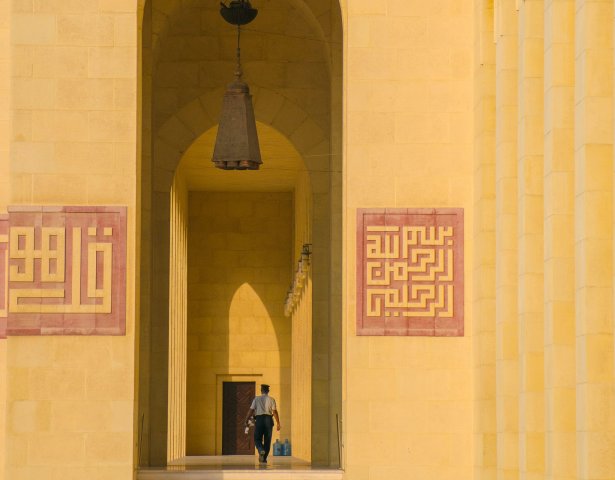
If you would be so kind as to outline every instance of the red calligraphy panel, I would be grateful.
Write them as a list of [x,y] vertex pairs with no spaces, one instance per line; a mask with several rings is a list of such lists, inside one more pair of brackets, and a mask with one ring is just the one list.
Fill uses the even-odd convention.
[[8,335],[123,335],[125,331],[126,305],[126,207],[10,207],[8,218],[8,284],[5,290],[8,298]]
[[464,336],[464,280],[463,257],[464,234],[463,209],[359,209],[357,219],[357,335],[439,336]]
[[8,215],[0,215],[0,339],[6,338],[6,334],[8,310],[8,244],[9,220]]

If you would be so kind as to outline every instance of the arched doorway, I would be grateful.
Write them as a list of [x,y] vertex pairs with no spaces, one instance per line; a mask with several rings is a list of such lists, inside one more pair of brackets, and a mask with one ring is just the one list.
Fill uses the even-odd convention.
[[[234,56],[234,31],[219,18],[217,2],[152,0],[145,4],[142,45],[142,100],[141,239],[141,311],[139,341],[139,465],[164,465],[182,450],[182,414],[174,403],[182,404],[182,389],[173,379],[184,355],[174,347],[183,335],[173,330],[169,318],[182,306],[176,283],[178,259],[176,237],[171,236],[173,221],[179,213],[170,193],[182,158],[190,158],[191,148],[206,144],[207,133],[216,125],[225,85],[232,79]],[[314,464],[339,464],[336,418],[341,414],[341,66],[342,34],[338,1],[263,0],[252,4],[260,10],[256,21],[244,29],[242,44],[245,78],[252,90],[256,117],[264,132],[268,127],[287,141],[302,160],[311,187],[308,214],[311,227],[313,292],[310,308],[310,411],[308,416],[309,432],[304,439],[309,445],[309,456]],[[276,194],[267,177],[267,167],[258,172],[220,172],[232,175],[219,193],[232,193],[238,175],[252,174],[251,188]],[[198,173],[206,186],[201,191],[209,192],[216,172],[208,166],[209,158],[203,158]],[[297,254],[297,241],[289,244],[288,285],[292,279],[293,259]],[[289,416],[303,404],[289,391]],[[296,234],[297,226],[294,204],[292,231]],[[286,174],[282,165],[274,176],[281,178]],[[296,199],[296,183],[289,198]],[[190,301],[186,284],[186,302]]]

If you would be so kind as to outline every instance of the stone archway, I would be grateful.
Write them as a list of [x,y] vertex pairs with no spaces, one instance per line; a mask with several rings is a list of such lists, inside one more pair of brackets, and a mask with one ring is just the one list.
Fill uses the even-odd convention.
[[[140,427],[140,465],[164,465],[167,460],[168,402],[169,311],[170,193],[176,169],[181,157],[195,140],[217,122],[226,75],[227,55],[224,50],[224,33],[218,33],[186,33],[182,20],[192,18],[198,3],[160,0],[152,0],[145,5],[142,48],[143,66],[142,196],[141,293],[139,408]],[[267,39],[285,37],[284,32],[252,32],[256,42],[263,41],[263,55],[282,56],[279,62],[264,57],[246,68],[246,79],[251,86],[257,120],[276,129],[289,139],[301,155],[308,169],[313,191],[315,244],[314,271],[318,278],[314,283],[314,333],[319,337],[315,360],[328,366],[313,383],[314,410],[330,412],[313,419],[312,431],[319,441],[314,441],[312,457],[319,463],[336,463],[338,449],[334,419],[341,411],[341,200],[341,24],[338,1],[325,2],[328,8],[310,6],[311,2],[271,0],[261,9],[265,19],[268,4],[285,5],[285,14],[301,15],[303,38],[295,40],[311,43],[319,40],[318,48],[304,49],[306,55],[301,58],[301,49],[296,49],[299,56],[285,74],[296,81],[286,86],[279,76],[279,63],[287,63],[282,54]],[[217,60],[200,61],[199,52],[192,51],[171,59],[169,45],[182,45],[189,50],[205,38],[216,37],[220,43]],[[194,83],[194,77],[180,72],[205,69],[214,79]],[[212,9],[201,11],[201,22],[211,21]]]
[[[169,192],[176,169],[183,155],[199,136],[216,125],[220,112],[220,100],[224,93],[224,88],[219,88],[193,100],[168,119],[158,130],[153,140],[153,169],[159,181],[154,187],[154,191]],[[328,138],[318,124],[309,117],[308,113],[299,106],[273,90],[258,87],[251,89],[257,121],[272,127],[288,138],[305,161],[308,171],[317,178],[319,172],[318,157],[329,152]],[[295,119],[292,123],[286,120],[291,118]]]

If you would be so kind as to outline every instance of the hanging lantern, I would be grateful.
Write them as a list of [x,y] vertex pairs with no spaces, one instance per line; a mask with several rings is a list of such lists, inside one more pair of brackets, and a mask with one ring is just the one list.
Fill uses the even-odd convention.
[[220,13],[227,22],[237,26],[237,64],[234,81],[228,85],[224,97],[214,151],[212,160],[217,168],[228,170],[258,170],[262,163],[251,96],[248,85],[242,80],[242,72],[240,58],[240,28],[254,19],[259,11],[252,8],[248,0],[232,0],[228,6],[222,3]]

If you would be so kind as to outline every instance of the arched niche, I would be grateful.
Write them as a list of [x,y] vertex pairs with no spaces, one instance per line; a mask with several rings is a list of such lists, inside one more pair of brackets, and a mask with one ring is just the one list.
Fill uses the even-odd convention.
[[[296,46],[284,55],[293,55],[295,74],[302,78],[303,85],[297,92],[285,71],[285,81],[266,73],[275,60],[275,44],[262,45],[265,56],[253,70],[246,68],[246,78],[252,90],[257,121],[278,131],[292,143],[304,162],[311,184],[314,246],[313,318],[314,362],[319,361],[318,373],[312,380],[312,416],[312,461],[323,464],[338,464],[338,441],[335,422],[341,411],[341,339],[342,107],[342,25],[338,1],[325,1],[318,7],[307,1],[269,0],[258,7],[271,26],[282,25],[274,34],[279,41],[292,40],[293,44],[320,42],[318,60],[301,55],[309,50]],[[168,459],[169,357],[169,323],[170,191],[180,160],[201,135],[216,126],[226,77],[230,79],[233,52],[224,52],[227,34],[218,33],[221,62],[208,64],[208,69],[202,70],[207,80],[190,85],[189,76],[177,75],[175,91],[164,91],[170,73],[161,67],[168,44],[174,41],[177,23],[196,7],[196,2],[149,0],[144,6],[141,46],[141,167],[140,176],[141,206],[140,210],[141,240],[139,363],[139,465],[165,465]],[[267,18],[267,11],[275,12],[278,4],[292,5],[282,11],[302,16],[305,34],[292,36],[282,27],[290,18]],[[199,38],[203,30],[218,30],[211,22],[223,22],[206,10],[199,17]],[[180,73],[183,64],[195,61],[188,58],[176,58],[176,71]],[[317,82],[313,87],[309,82],[312,78]],[[199,52],[194,51],[197,64]],[[271,29],[262,34],[271,35]]]

